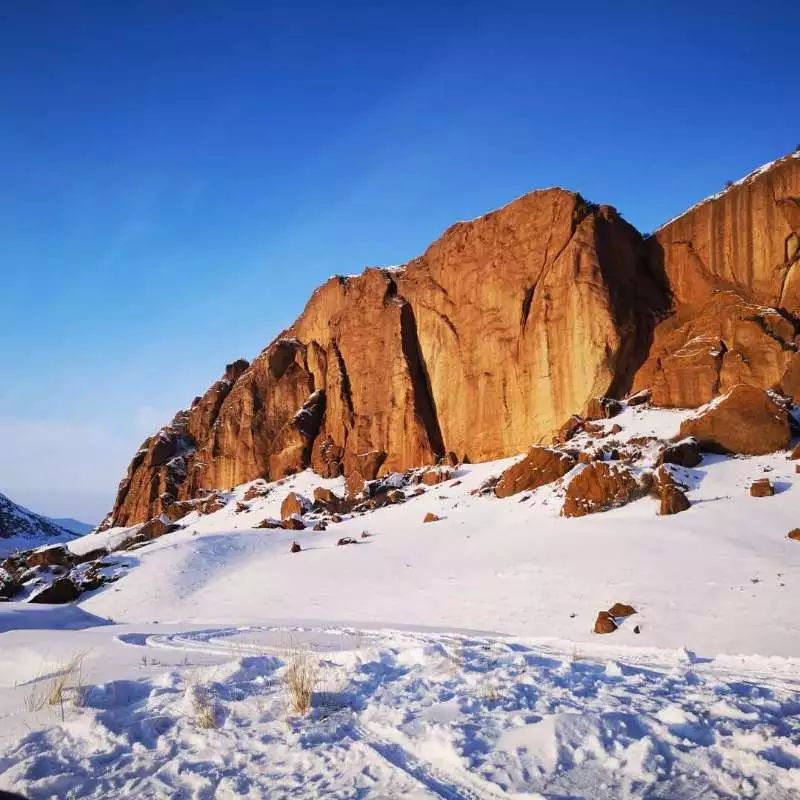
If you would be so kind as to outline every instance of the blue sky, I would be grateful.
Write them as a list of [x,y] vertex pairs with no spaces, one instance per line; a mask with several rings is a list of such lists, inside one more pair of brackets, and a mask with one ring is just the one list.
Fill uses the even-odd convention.
[[7,0],[0,7],[0,351],[5,369],[0,388],[0,489],[37,510],[96,521],[109,506],[127,462],[141,441],[211,383],[229,360],[252,356],[299,313],[312,289],[330,275],[409,260],[454,221],[483,213],[532,188],[559,184],[616,207],[644,232],[754,167],[793,149],[800,139],[796,118],[797,45],[790,2],[691,3],[379,2],[47,2]]

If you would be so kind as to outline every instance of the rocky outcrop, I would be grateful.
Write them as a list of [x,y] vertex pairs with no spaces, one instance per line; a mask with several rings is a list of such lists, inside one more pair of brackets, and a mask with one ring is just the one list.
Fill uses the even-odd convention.
[[655,405],[678,407],[697,407],[740,382],[763,388],[782,388],[785,383],[790,394],[797,392],[799,366],[789,367],[797,350],[798,318],[800,314],[800,151],[759,169],[660,228],[648,241],[650,259],[656,271],[664,270],[673,297],[672,314],[656,328],[651,354],[636,376],[635,387],[651,387]]
[[561,515],[568,517],[576,517],[608,510],[625,504],[636,498],[642,491],[631,470],[619,464],[598,461],[588,464],[570,480],[567,485]]
[[790,440],[790,429],[787,411],[765,391],[740,383],[696,414],[683,421],[680,427],[680,436],[694,436],[704,449],[716,452],[755,455],[768,453],[788,448]]
[[[314,292],[302,315],[251,363],[235,361],[213,387],[140,448],[122,482],[108,524],[128,525],[161,515],[172,503],[197,497],[202,489],[222,489],[258,478],[276,479],[310,465],[323,476],[355,475],[348,485],[354,495],[376,475],[436,462],[441,458],[482,460],[515,454],[549,435],[574,411],[584,409],[592,398],[620,396],[629,389],[636,368],[644,360],[653,325],[669,306],[665,284],[647,259],[644,239],[609,206],[593,206],[572,192],[554,189],[531,193],[473,222],[455,224],[420,257],[397,269],[368,269],[359,277],[334,277]],[[376,471],[363,457],[372,453],[383,454]]]

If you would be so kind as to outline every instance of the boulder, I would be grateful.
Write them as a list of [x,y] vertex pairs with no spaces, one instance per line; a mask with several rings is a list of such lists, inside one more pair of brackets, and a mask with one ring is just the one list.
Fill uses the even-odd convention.
[[435,485],[451,480],[453,476],[452,470],[446,467],[436,467],[425,470],[419,477],[419,480],[422,484],[430,486]]
[[295,492],[290,492],[283,500],[281,506],[281,518],[285,520],[295,515],[301,516],[308,511],[310,504],[306,498]]
[[62,604],[71,602],[77,599],[81,592],[69,577],[63,577],[37,591],[29,598],[28,602],[32,603],[51,604]]
[[287,530],[304,530],[306,526],[302,519],[296,516],[290,516],[292,517],[285,518],[281,520],[280,527]]
[[612,633],[617,630],[617,625],[612,615],[607,611],[600,611],[597,616],[594,628],[594,633],[599,634],[603,634]]
[[556,438],[556,442],[565,443],[572,439],[575,435],[583,430],[585,425],[585,419],[578,415],[572,415],[567,420],[559,429]]
[[423,520],[423,523],[428,523],[438,521],[440,521],[441,518],[437,515],[431,512],[427,512]]
[[226,502],[219,494],[213,493],[202,501],[199,509],[201,514],[208,515],[216,512],[222,509],[226,506]]
[[494,488],[495,495],[500,498],[507,497],[520,492],[533,490],[557,480],[562,477],[576,465],[576,458],[552,448],[535,446],[530,448],[526,456],[520,461],[512,465],[503,472]]
[[612,398],[601,396],[603,397],[595,397],[590,400],[587,407],[586,420],[598,420],[611,418],[622,412],[622,404],[617,400]]
[[614,618],[626,618],[637,613],[635,609],[631,605],[615,602],[608,610],[608,614]]
[[683,491],[676,486],[672,485],[662,486],[660,493],[660,502],[659,515],[670,515],[682,512],[689,509],[691,504]]
[[266,518],[256,525],[255,528],[262,529],[276,529],[281,528],[281,521],[269,518]]
[[650,389],[643,389],[629,396],[626,400],[627,405],[633,407],[647,404],[651,402],[652,394]]
[[357,540],[351,537],[341,537],[337,542],[337,546],[344,546],[358,543]]
[[261,497],[265,497],[269,494],[269,490],[264,483],[253,483],[245,492],[243,496],[243,501],[248,502]]
[[53,545],[35,550],[28,555],[25,561],[27,567],[31,568],[37,566],[68,566],[75,562],[72,555],[64,545]]
[[22,587],[15,579],[14,575],[5,569],[0,568],[0,599],[7,600],[12,598],[20,591]]
[[167,506],[164,513],[168,519],[174,522],[183,518],[196,509],[196,503],[192,501],[175,501]]
[[302,549],[300,545],[295,541],[293,541],[289,552],[294,553],[301,552]]
[[157,538],[174,531],[180,529],[179,525],[167,523],[161,517],[150,520],[139,528],[136,534],[137,539],[144,540],[149,540]]
[[774,488],[771,482],[768,478],[763,478],[761,479],[756,479],[750,486],[749,492],[752,497],[762,497],[771,496],[775,493]]
[[673,464],[689,468],[695,467],[701,463],[702,457],[699,443],[695,438],[691,437],[666,446],[661,452],[656,462],[658,465],[665,464]]
[[694,436],[703,449],[715,452],[755,455],[764,454],[787,448],[790,440],[790,430],[787,412],[765,390],[744,384],[738,384],[681,424],[680,433],[681,437]]
[[583,467],[567,484],[561,515],[568,517],[576,517],[608,510],[625,504],[636,498],[642,491],[632,472],[623,465],[609,462],[595,461]]
[[316,487],[313,494],[314,502],[323,506],[337,506],[341,499],[330,489],[323,487]]
[[315,523],[312,529],[313,531],[320,532],[327,530],[327,524],[324,520],[320,520]]
[[366,484],[366,480],[363,474],[357,470],[353,470],[345,477],[345,484],[346,494],[348,498],[354,498],[363,493]]
[[790,531],[787,535],[789,539],[800,542],[800,528],[795,528]]

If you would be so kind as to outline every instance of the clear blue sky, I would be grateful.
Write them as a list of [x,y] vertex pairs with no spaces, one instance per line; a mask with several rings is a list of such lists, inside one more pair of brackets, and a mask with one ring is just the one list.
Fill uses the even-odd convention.
[[476,2],[141,2],[5,0],[0,6],[0,347],[4,368],[0,391],[0,489],[42,512],[97,520],[110,504],[123,468],[140,442],[219,375],[226,361],[254,355],[301,310],[312,288],[331,274],[408,260],[457,219],[472,218],[532,188],[559,184],[615,206],[643,232],[761,163],[793,149],[800,139],[796,110],[798,65],[795,2],[596,3]]

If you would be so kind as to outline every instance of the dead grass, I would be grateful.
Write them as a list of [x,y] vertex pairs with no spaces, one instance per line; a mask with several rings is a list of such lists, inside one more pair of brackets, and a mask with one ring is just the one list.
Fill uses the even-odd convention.
[[217,707],[211,692],[207,686],[196,679],[188,685],[187,690],[191,704],[193,716],[195,723],[202,729],[208,730],[217,728]]
[[315,654],[306,648],[297,646],[291,643],[285,652],[286,668],[283,679],[288,697],[288,708],[291,713],[304,717],[312,708],[314,697],[314,692],[319,679],[319,663]]
[[81,708],[85,705],[86,697],[86,688],[83,682],[83,663],[86,653],[78,652],[70,659],[49,669],[47,675],[38,678],[34,681],[30,691],[24,702],[26,710],[36,713],[47,706],[59,708],[62,722],[65,718],[65,709],[68,704],[75,708]]

